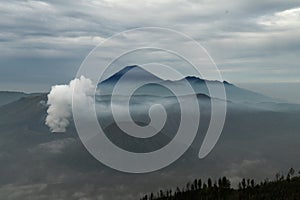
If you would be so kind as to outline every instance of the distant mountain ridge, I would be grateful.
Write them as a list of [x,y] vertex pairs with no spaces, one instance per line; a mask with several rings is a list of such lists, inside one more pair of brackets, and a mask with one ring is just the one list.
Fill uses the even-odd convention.
[[2,106],[13,102],[23,97],[25,97],[29,95],[29,94],[22,92],[6,91],[0,91],[0,106]]
[[[210,97],[202,93],[197,95],[199,101],[201,118],[198,132],[193,144],[181,158],[166,168],[149,174],[131,175],[124,173],[118,173],[97,161],[85,148],[76,133],[75,125],[72,120],[66,132],[58,134],[51,133],[45,122],[48,107],[45,103],[47,99],[47,93],[22,97],[15,101],[0,107],[0,169],[2,173],[0,181],[0,193],[1,199],[21,199],[28,200],[46,198],[55,199],[78,199],[80,196],[72,196],[85,188],[88,199],[96,199],[100,193],[102,198],[124,200],[139,199],[140,194],[145,194],[151,191],[159,191],[163,185],[176,186],[186,183],[190,177],[200,177],[204,180],[215,175],[233,177],[251,177],[259,181],[270,175],[283,170],[288,166],[300,166],[298,149],[300,138],[299,132],[300,128],[300,105],[273,103],[260,103],[256,104],[228,102],[225,125],[219,141],[211,153],[204,159],[198,160],[198,153],[210,121]],[[108,139],[119,147],[132,152],[145,152],[154,151],[169,143],[177,132],[181,120],[178,104],[175,96],[156,96],[150,93],[150,95],[132,96],[132,119],[137,121],[140,125],[149,124],[148,108],[152,105],[158,103],[165,105],[168,116],[165,125],[157,137],[148,138],[143,141],[133,138],[119,130],[109,110],[111,96],[96,96],[99,114],[99,122],[101,126],[108,135]],[[231,84],[224,84],[230,98],[241,98],[246,101],[252,98],[254,102],[262,100],[260,94],[241,89]],[[194,87],[200,91],[206,85],[196,77],[189,79]],[[118,106],[126,106],[120,96]],[[165,81],[171,83],[180,85],[180,81]],[[162,89],[153,85],[149,89]],[[189,121],[194,120],[193,116],[188,116]],[[243,174],[235,174],[239,170]],[[36,186],[41,184],[41,188]],[[183,98],[191,98],[187,96]]]
[[[277,100],[259,93],[240,88],[226,81],[208,80],[193,76],[188,76],[182,79],[178,80],[164,80],[145,70],[139,66],[135,65],[125,67],[105,80],[98,84],[101,94],[107,95],[111,94],[114,88],[117,83],[125,74],[131,70],[135,71],[130,75],[123,84],[125,89],[127,83],[129,88],[131,83],[136,80],[143,79],[147,80],[151,80],[162,83],[167,86],[170,85],[175,85],[179,88],[182,87],[182,91],[183,95],[190,95],[190,93],[185,93],[185,89],[183,86],[183,81],[188,81],[194,90],[194,93],[199,94],[203,94],[209,96],[208,86],[212,86],[220,84],[224,85],[226,92],[227,97],[226,99],[230,101],[237,102],[261,103],[264,102],[277,102]],[[143,88],[134,95],[153,95],[170,96],[171,93],[162,92],[163,87],[157,84],[149,84]],[[126,95],[126,90],[120,95]]]
[[[127,66],[122,69],[109,77],[101,82],[100,84],[102,84],[116,82],[124,75],[131,70],[135,69],[136,71],[137,69],[140,74],[140,75],[144,75],[141,77],[137,77],[135,78],[151,77],[151,75],[153,79],[169,82],[176,82],[181,81],[185,79],[189,81],[190,82],[194,81],[209,82],[219,82],[221,81],[209,80],[201,79],[201,78],[194,76],[186,76],[185,78],[177,80],[164,80],[156,76],[150,72],[137,65],[130,65],[132,66]],[[223,81],[224,85],[225,84],[231,85],[232,84],[226,81]]]
[[[137,80],[150,80],[154,81],[158,83],[162,83],[166,86],[170,85],[175,86],[180,89],[182,87],[182,92],[181,96],[190,96],[192,93],[185,93],[185,89],[183,86],[183,81],[188,81],[194,90],[193,94],[197,94],[199,96],[211,97],[207,86],[212,85],[221,84],[225,87],[226,93],[226,100],[233,102],[242,102],[251,103],[255,104],[260,103],[260,104],[268,102],[283,103],[262,94],[254,92],[244,89],[238,87],[226,81],[221,82],[212,80],[205,80],[198,77],[192,76],[188,76],[182,79],[171,81],[173,80],[164,80],[145,70],[139,66],[135,65],[125,67],[97,85],[101,92],[100,94],[104,96],[107,95],[107,96],[111,95],[114,88],[116,84],[125,74],[131,70],[135,70],[135,73],[131,74],[127,80],[128,86]],[[150,83],[140,89],[134,93],[134,96],[162,97],[174,97],[174,94],[161,85],[157,84]],[[30,96],[35,95],[40,95],[37,93],[29,94],[22,92],[0,91],[0,107],[5,105],[16,101],[21,98]],[[118,94],[121,96],[127,96],[127,90],[124,90],[122,94]],[[127,87],[125,82],[125,88]]]

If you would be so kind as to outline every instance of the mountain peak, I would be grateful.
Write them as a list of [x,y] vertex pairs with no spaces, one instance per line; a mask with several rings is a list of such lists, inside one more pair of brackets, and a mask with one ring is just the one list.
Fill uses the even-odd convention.
[[187,80],[190,81],[205,81],[205,80],[195,76],[188,76],[184,78],[182,78]]
[[223,84],[228,85],[233,85],[233,84],[229,82],[224,80],[223,83]]
[[128,72],[132,70],[132,73],[128,74],[128,80],[131,81],[137,80],[140,79],[157,79],[161,80],[161,79],[150,72],[137,65],[130,65],[132,66],[127,66],[122,69],[100,83],[103,84],[114,83],[118,82],[120,78]]
[[135,70],[129,76],[129,80],[146,79],[153,79],[170,82],[176,82],[184,80],[186,80],[190,82],[205,83],[206,81],[211,82],[217,82],[222,83],[226,85],[232,85],[232,84],[226,81],[220,82],[222,81],[212,80],[207,80],[200,78],[196,76],[187,76],[179,80],[164,80],[160,78],[148,71],[137,65],[131,65],[123,68],[119,71],[112,75],[108,78],[101,82],[101,84],[110,83],[115,83],[124,75],[131,70]]
[[138,69],[136,68],[142,69],[140,66],[136,65],[129,65],[131,66],[127,66],[122,69],[115,74],[116,75],[123,75],[129,71],[133,69]]

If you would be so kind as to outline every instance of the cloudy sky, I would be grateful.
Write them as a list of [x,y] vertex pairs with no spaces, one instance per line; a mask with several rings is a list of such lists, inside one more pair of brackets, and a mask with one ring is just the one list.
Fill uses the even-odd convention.
[[51,85],[65,83],[73,79],[81,63],[88,53],[101,41],[119,32],[132,28],[151,26],[170,28],[187,34],[203,45],[208,51],[222,72],[223,78],[235,84],[294,102],[300,102],[300,69],[299,65],[300,45],[300,0],[288,0],[284,1],[274,0],[257,1],[247,0],[238,1],[202,0],[158,0],[140,1],[118,0],[64,0],[40,1],[0,0],[0,90],[49,91]]

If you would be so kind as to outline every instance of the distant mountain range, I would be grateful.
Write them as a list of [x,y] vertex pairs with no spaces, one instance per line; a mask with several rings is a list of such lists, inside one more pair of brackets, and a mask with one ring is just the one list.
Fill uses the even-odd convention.
[[[175,187],[189,181],[189,177],[200,177],[204,179],[220,177],[225,175],[232,180],[232,184],[236,183],[243,177],[251,177],[259,181],[289,167],[300,168],[299,149],[300,133],[300,105],[283,103],[258,93],[245,90],[227,82],[223,82],[227,93],[227,110],[225,126],[219,141],[212,151],[205,159],[199,160],[197,156],[210,120],[210,101],[225,101],[211,98],[205,84],[223,84],[217,81],[205,81],[196,77],[185,77],[194,89],[199,101],[201,115],[197,137],[189,150],[177,161],[168,167],[156,172],[139,175],[126,174],[117,172],[103,165],[92,157],[84,147],[79,139],[72,119],[66,133],[51,133],[45,122],[47,114],[47,93],[31,94],[8,92],[0,92],[0,157],[0,199],[67,199],[76,200],[80,198],[125,200],[138,199],[140,195],[154,191],[158,191],[165,186]],[[148,108],[155,103],[160,103],[166,106],[168,118],[164,128],[155,137],[144,140],[133,138],[119,130],[110,113],[110,94],[97,96],[96,108],[99,113],[99,122],[112,142],[124,149],[136,152],[146,152],[155,150],[160,148],[172,140],[180,122],[180,113],[177,107],[178,103],[175,96],[162,87],[155,84],[150,84],[137,91],[131,100],[132,108],[132,118],[142,125],[149,123]],[[180,89],[182,80],[173,81],[161,79],[137,66],[133,66],[125,68],[99,84],[98,88],[108,93],[127,70],[135,70],[140,75],[125,83],[129,87],[136,78],[154,80],[167,84],[176,84]],[[124,106],[123,99],[126,91],[118,97],[120,107]],[[190,98],[189,94],[185,94],[184,98]]]
[[[163,80],[151,73],[136,65],[132,66],[128,66],[119,71],[103,81],[98,85],[99,89],[102,95],[107,95],[111,94],[115,86],[118,82],[127,72],[131,71],[130,75],[126,80],[122,82],[124,88],[128,87],[132,84],[137,80],[146,80],[164,84],[165,86],[172,85],[176,85],[177,88],[182,88],[181,91],[182,95],[190,95],[190,93],[185,93],[185,89],[183,85],[183,81],[187,81],[191,85],[194,90],[194,93],[199,94],[210,96],[208,89],[208,86],[214,85],[223,84],[226,90],[227,100],[234,102],[262,103],[263,102],[277,102],[279,101],[270,97],[254,92],[244,89],[238,87],[226,81],[221,82],[212,80],[205,80],[198,77],[194,77],[190,76],[183,78],[185,79],[170,81],[172,80]],[[144,86],[135,93],[135,95],[162,96],[172,96],[172,93],[169,92],[164,88],[158,84],[151,84],[151,83],[145,86]],[[119,95],[127,95],[126,90],[125,90]]]
[[[198,97],[203,96],[210,97],[207,86],[210,85],[223,84],[225,88],[227,100],[231,102],[246,102],[252,104],[272,102],[281,103],[277,100],[272,98],[255,92],[240,88],[226,81],[221,82],[219,81],[205,80],[198,77],[194,77],[190,76],[183,78],[185,79],[170,81],[172,80],[163,80],[149,72],[138,66],[134,65],[135,66],[128,66],[124,68],[98,84],[98,88],[103,96],[112,94],[113,89],[117,83],[127,72],[132,71],[131,75],[129,77],[126,81],[122,83],[125,88],[130,86],[135,81],[139,79],[162,83],[166,86],[171,85],[176,85],[178,88],[183,87],[183,81],[187,81],[191,85]],[[172,97],[174,94],[167,90],[159,84],[150,83],[138,90],[133,96],[149,96],[153,97],[157,96],[164,97]],[[22,92],[0,91],[0,106],[13,102],[21,98],[40,94],[38,93],[29,94]],[[182,88],[182,95],[187,96],[191,93],[185,93],[185,89]],[[125,89],[123,93],[117,94],[126,96],[127,94]]]

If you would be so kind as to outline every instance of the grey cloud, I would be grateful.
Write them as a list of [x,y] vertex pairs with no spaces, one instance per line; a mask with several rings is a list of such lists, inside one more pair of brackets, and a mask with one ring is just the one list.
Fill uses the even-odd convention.
[[[15,71],[14,76],[19,77],[21,85],[22,75],[21,71],[25,56],[32,59],[32,65],[27,67],[28,72],[40,67],[39,58],[52,59],[55,65],[61,65],[62,74],[55,76],[56,67],[47,66],[49,75],[53,75],[53,80],[49,80],[43,85],[50,85],[59,82],[68,82],[88,52],[103,39],[126,29],[147,26],[158,26],[172,28],[190,35],[206,47],[219,66],[221,70],[231,68],[245,68],[245,70],[237,70],[234,74],[224,74],[230,81],[239,82],[241,77],[247,81],[255,81],[257,77],[250,77],[242,71],[253,71],[262,66],[272,66],[277,68],[285,64],[286,69],[290,69],[299,75],[299,72],[294,70],[299,60],[294,54],[300,50],[299,31],[292,27],[277,28],[273,26],[269,27],[259,22],[266,16],[272,17],[278,12],[299,7],[299,1],[272,1],[268,0],[260,2],[246,0],[240,1],[176,1],[151,1],[146,3],[125,1],[108,1],[104,0],[98,1],[25,1],[1,1],[1,16],[0,21],[1,27],[0,42],[1,51],[0,59],[6,62],[1,62],[1,75],[7,77],[10,71]],[[42,70],[37,70],[35,76],[44,77]],[[277,77],[270,74],[269,78],[276,81]],[[289,76],[282,75],[281,79],[289,80]],[[3,85],[8,85],[3,80]],[[44,87],[45,91],[50,87]],[[9,66],[10,70],[6,70]]]

